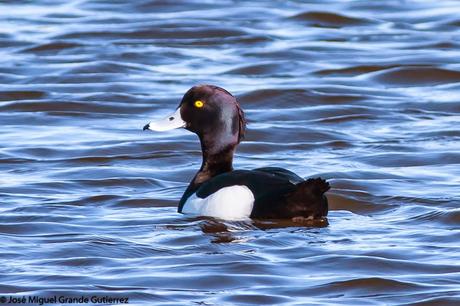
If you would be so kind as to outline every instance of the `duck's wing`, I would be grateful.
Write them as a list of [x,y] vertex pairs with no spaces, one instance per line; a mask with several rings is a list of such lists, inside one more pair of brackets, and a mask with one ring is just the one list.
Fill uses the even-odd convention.
[[285,179],[289,180],[292,184],[297,184],[304,181],[304,179],[299,176],[291,171],[288,170],[283,168],[275,167],[264,167],[262,168],[258,168],[253,170],[258,171],[264,172],[276,177]]
[[237,170],[221,174],[212,178],[201,185],[196,192],[196,195],[201,198],[205,198],[223,188],[233,186],[245,186],[249,188],[254,195],[255,200],[275,190],[282,193],[294,190],[297,182],[304,181],[299,177],[290,171],[280,168],[268,167],[251,170]]

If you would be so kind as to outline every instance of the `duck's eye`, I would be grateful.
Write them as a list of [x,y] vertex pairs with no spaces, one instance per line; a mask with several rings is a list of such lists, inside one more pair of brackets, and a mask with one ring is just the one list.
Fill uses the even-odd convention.
[[198,100],[194,102],[194,106],[198,108],[202,108],[204,105],[204,103],[202,101]]

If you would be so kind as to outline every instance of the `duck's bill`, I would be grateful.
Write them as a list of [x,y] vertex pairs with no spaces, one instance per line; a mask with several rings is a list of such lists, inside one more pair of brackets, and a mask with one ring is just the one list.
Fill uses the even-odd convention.
[[182,128],[186,126],[186,124],[183,120],[180,113],[180,108],[178,108],[175,113],[172,114],[168,116],[163,119],[153,121],[144,126],[143,130],[162,131],[166,131],[179,128]]

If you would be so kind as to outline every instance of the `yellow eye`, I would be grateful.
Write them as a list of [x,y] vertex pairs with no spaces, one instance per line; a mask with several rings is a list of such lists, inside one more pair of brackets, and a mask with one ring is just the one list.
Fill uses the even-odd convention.
[[200,108],[204,106],[204,103],[202,101],[198,100],[194,102],[194,106],[198,108]]

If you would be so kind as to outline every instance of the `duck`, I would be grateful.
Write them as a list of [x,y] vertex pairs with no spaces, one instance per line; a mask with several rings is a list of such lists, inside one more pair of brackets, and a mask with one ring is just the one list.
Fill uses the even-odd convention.
[[187,91],[175,111],[170,115],[162,119],[152,121],[144,126],[142,130],[149,130],[159,132],[182,128],[194,133],[198,136],[201,145],[202,157],[201,167],[191,181],[185,191],[178,204],[178,213],[229,220],[262,219],[275,219],[308,220],[325,218],[328,213],[328,201],[325,194],[330,188],[329,183],[321,178],[313,178],[305,179],[286,169],[278,167],[264,167],[251,170],[233,170],[233,160],[236,148],[245,136],[246,126],[245,114],[234,96],[228,91],[223,88],[213,85],[204,84],[194,86]]

